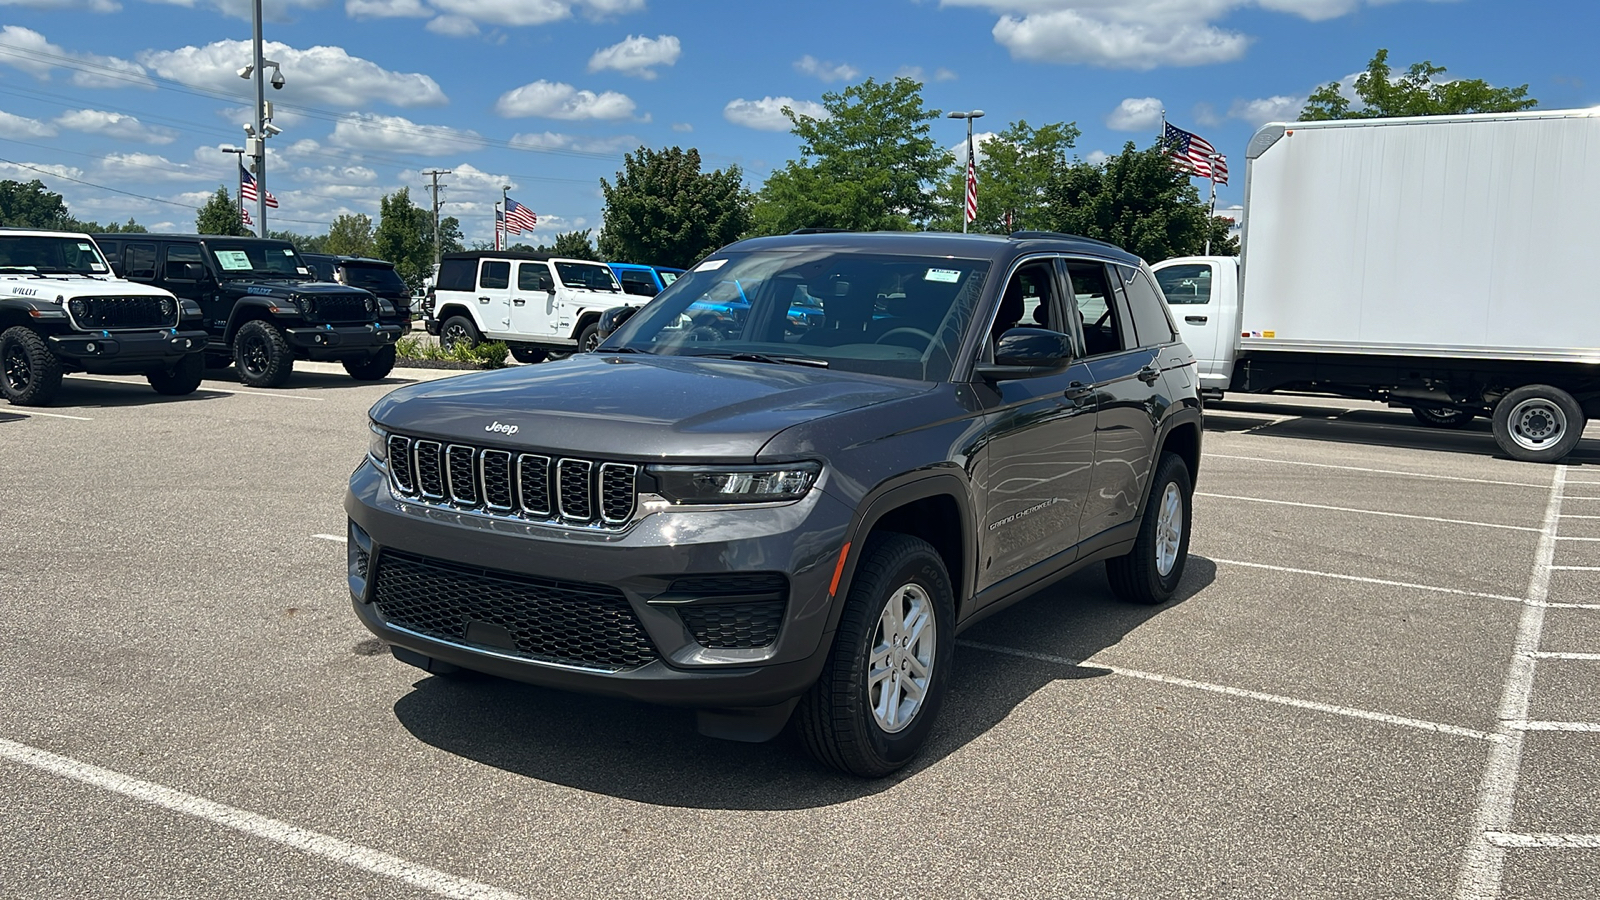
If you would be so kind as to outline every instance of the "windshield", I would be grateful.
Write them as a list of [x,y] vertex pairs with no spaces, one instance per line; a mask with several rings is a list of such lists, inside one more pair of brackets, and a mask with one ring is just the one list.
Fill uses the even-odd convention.
[[46,274],[108,275],[110,270],[94,243],[87,238],[27,235],[0,235],[0,272],[30,272]]
[[275,278],[308,279],[313,277],[309,268],[296,254],[292,246],[285,242],[269,242],[242,244],[208,241],[208,247],[216,262],[218,270],[224,279],[241,278]]
[[947,380],[990,266],[987,261],[929,257],[875,255],[819,250],[738,254],[708,260],[680,277],[606,341],[603,350],[621,349],[672,356],[760,357],[759,361],[824,366],[832,369],[927,381]]
[[370,290],[409,293],[409,290],[394,268],[387,266],[357,265],[346,263],[344,267],[344,284]]
[[566,287],[584,288],[601,291],[619,291],[620,289],[609,268],[605,265],[562,262],[556,262],[555,266],[559,277]]

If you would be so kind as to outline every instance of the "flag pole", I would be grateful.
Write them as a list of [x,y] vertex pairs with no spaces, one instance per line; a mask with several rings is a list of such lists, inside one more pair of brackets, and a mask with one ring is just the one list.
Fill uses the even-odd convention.
[[241,155],[237,160],[236,173],[236,183],[237,191],[236,195],[237,203],[241,217],[241,222],[247,211],[245,206],[242,192],[242,188],[244,172]]
[[1208,216],[1205,227],[1206,238],[1204,255],[1209,256],[1211,248],[1211,234],[1215,217],[1216,195],[1216,168],[1219,155],[1211,154],[1208,158],[1210,162],[1209,170],[1210,196]]

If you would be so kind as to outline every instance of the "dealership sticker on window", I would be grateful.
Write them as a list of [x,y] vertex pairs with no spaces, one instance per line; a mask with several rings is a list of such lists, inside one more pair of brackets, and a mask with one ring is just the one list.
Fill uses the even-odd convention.
[[925,281],[948,283],[955,283],[959,282],[962,272],[958,270],[931,268],[926,271],[924,278]]
[[722,267],[729,261],[726,259],[712,259],[704,261],[695,267],[694,271],[713,271]]
[[297,267],[297,272],[302,275],[306,275],[310,274],[307,267],[302,266]]
[[247,253],[241,250],[216,250],[214,254],[220,266],[226,271],[250,270],[252,266]]
[[283,248],[281,252],[286,256],[294,256],[294,251],[290,248]]
[[80,251],[93,253],[93,247],[91,244],[81,242],[76,245]]

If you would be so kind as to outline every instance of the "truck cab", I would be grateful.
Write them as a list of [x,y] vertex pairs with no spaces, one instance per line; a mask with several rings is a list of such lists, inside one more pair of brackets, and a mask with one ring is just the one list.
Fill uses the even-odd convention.
[[1237,344],[1235,338],[1240,320],[1239,257],[1194,256],[1173,258],[1151,266],[1185,341],[1199,364],[1199,378],[1202,396],[1219,399],[1230,385]]

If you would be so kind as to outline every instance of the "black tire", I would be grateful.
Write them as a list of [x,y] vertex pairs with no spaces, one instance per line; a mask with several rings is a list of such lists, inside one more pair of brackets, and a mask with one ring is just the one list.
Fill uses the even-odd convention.
[[584,353],[593,351],[600,342],[597,322],[592,322],[581,330],[579,335],[577,352]]
[[386,346],[365,359],[359,361],[347,360],[343,361],[343,366],[352,378],[359,381],[374,381],[383,379],[390,374],[396,364],[396,347]]
[[[954,646],[954,598],[945,565],[933,547],[921,539],[897,533],[879,533],[868,539],[853,579],[830,654],[818,680],[799,702],[798,729],[811,755],[831,767],[863,777],[881,777],[909,763],[931,733],[948,681]],[[874,705],[874,685],[867,670],[880,640],[885,611],[894,603],[920,605],[933,629],[932,639],[895,650],[878,669],[887,676],[878,683],[877,696],[890,689],[900,696],[903,672],[906,685],[917,684],[923,695],[899,727],[885,728]],[[919,665],[927,673],[920,683],[914,678]]]
[[287,383],[292,373],[293,357],[284,335],[277,327],[263,320],[254,320],[243,325],[235,336],[233,344],[235,364],[240,381],[247,386],[271,388],[280,387]]
[[52,403],[60,388],[63,375],[63,366],[40,334],[25,326],[14,326],[0,333],[0,394],[13,405],[32,406],[47,406]]
[[[1127,555],[1106,560],[1106,573],[1114,593],[1124,601],[1147,604],[1160,604],[1170,599],[1181,581],[1187,560],[1192,518],[1192,480],[1186,465],[1175,453],[1163,452],[1160,456],[1134,545]],[[1170,529],[1174,523],[1179,531],[1174,539]],[[1169,553],[1171,557],[1163,572],[1163,560]],[[1176,502],[1176,510],[1167,505]]]
[[1459,429],[1469,426],[1478,415],[1473,411],[1449,407],[1412,407],[1411,412],[1421,424],[1436,428]]
[[1514,459],[1531,462],[1552,463],[1568,456],[1581,440],[1587,421],[1581,406],[1567,391],[1548,385],[1527,385],[1511,391],[1496,404],[1492,416],[1493,432],[1499,448]]
[[463,316],[453,316],[443,321],[440,327],[439,340],[441,349],[448,353],[453,352],[457,345],[470,349],[482,342],[482,336],[470,318]]
[[547,352],[539,349],[522,347],[512,346],[510,352],[513,358],[520,363],[529,364],[536,364],[545,361],[548,357]]
[[157,393],[168,396],[182,396],[192,393],[199,388],[205,373],[204,354],[188,354],[170,371],[163,369],[153,370],[146,375],[149,384]]

